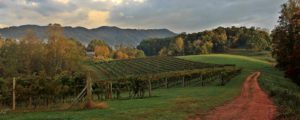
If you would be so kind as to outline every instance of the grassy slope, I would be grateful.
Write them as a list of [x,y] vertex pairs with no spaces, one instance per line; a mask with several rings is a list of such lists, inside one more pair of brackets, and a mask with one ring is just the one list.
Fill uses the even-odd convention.
[[237,55],[247,56],[249,57],[258,59],[270,62],[275,63],[275,59],[273,58],[272,57],[271,52],[269,51],[259,51],[244,49],[231,49],[227,51],[226,54],[230,54]]
[[[272,67],[272,64],[268,63],[270,61],[262,59],[265,57],[261,56],[254,55],[254,57],[249,58],[249,57],[230,55],[225,55],[219,54],[221,55],[208,55],[200,57],[196,57],[190,56],[186,57],[186,58],[197,61],[208,61],[206,62],[212,61],[212,63],[224,63],[224,61],[231,61],[230,63],[241,65],[247,69],[257,70],[262,72],[262,75],[259,82],[261,86],[271,97],[276,105],[278,106],[278,110],[279,110],[277,117],[279,119],[285,119],[296,120],[300,119],[300,87],[295,84],[289,80],[283,77],[284,76],[283,72],[277,70]],[[251,62],[247,62],[245,61],[250,61],[255,62],[255,64],[251,64]],[[257,58],[257,59],[253,59],[253,58]]]
[[[197,111],[201,113],[205,113],[206,112],[214,107],[221,105],[228,101],[232,99],[239,94],[241,85],[245,77],[253,71],[258,70],[262,70],[267,72],[262,75],[264,87],[268,82],[273,81],[268,77],[275,77],[279,79],[283,79],[280,75],[278,71],[274,71],[267,62],[262,61],[245,57],[229,55],[206,55],[204,56],[186,56],[180,58],[196,61],[207,62],[211,63],[230,64],[236,64],[240,67],[244,67],[244,70],[241,75],[240,75],[235,78],[224,87],[214,86],[201,87],[185,88],[178,88],[155,90],[154,94],[158,97],[154,97],[145,99],[128,100],[114,101],[108,101],[110,108],[103,110],[86,110],[74,111],[52,112],[24,113],[11,114],[3,116],[0,115],[0,119],[27,120],[38,120],[42,119],[51,120],[63,119],[74,120],[82,120],[115,119],[136,119],[140,118],[153,119],[170,119],[174,120],[179,119],[183,119]],[[289,82],[285,82],[285,87],[294,85]],[[277,73],[272,76],[266,73]],[[280,80],[279,82],[274,84],[282,83]]]
[[300,118],[300,87],[295,84],[289,80],[284,78],[284,74],[282,72],[271,69],[262,69],[263,75],[262,74],[261,79],[259,82],[262,87],[272,98],[275,103],[278,107],[279,110],[277,118],[287,120],[287,119],[292,120],[299,120]]

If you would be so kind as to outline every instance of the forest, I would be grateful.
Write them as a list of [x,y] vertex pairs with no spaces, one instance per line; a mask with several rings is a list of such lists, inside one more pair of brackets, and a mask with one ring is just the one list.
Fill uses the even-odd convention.
[[269,52],[271,49],[271,39],[269,34],[267,30],[253,27],[249,28],[245,27],[236,27],[228,27],[227,28],[221,27],[212,30],[208,30],[201,32],[188,34],[184,33],[180,34],[176,36],[162,39],[150,39],[142,41],[137,48],[144,51],[146,56],[153,56],[157,55],[166,56],[195,55],[214,53],[223,53],[230,49],[242,48],[243,49],[250,49],[258,51],[268,50]]
[[122,44],[113,46],[113,48],[104,41],[102,40],[92,40],[88,45],[86,49],[88,53],[89,52],[93,52],[94,54],[92,58],[96,61],[107,61],[115,59],[128,59],[145,57],[145,55],[143,51],[127,45]]
[[271,37],[272,35],[272,46],[273,50],[272,53],[274,57],[275,57],[277,62],[276,67],[280,69],[285,71],[285,76],[291,78],[296,83],[300,86],[300,33],[299,35],[300,29],[300,1],[296,0],[289,0],[289,2],[287,3],[282,5],[281,15],[279,18],[279,25],[275,27],[275,28],[272,32]]

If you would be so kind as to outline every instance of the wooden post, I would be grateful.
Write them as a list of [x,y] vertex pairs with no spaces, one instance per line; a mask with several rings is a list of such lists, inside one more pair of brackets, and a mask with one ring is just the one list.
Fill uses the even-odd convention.
[[183,77],[182,80],[182,86],[185,87],[185,77]]
[[224,78],[222,75],[221,82],[221,86],[224,86],[225,85]]
[[89,71],[87,78],[86,84],[87,88],[87,101],[90,102],[92,101],[92,85],[90,73]]
[[109,95],[109,99],[112,99],[113,90],[111,89],[113,89],[112,86],[112,82],[110,82],[109,85],[110,91]]
[[16,85],[16,80],[14,76],[13,81],[13,89],[12,94],[13,92],[12,99],[12,110],[14,111],[16,108],[16,100],[15,93],[16,95],[15,91]]
[[201,74],[200,79],[202,83],[202,86],[204,86],[204,82],[203,77]]
[[131,84],[130,82],[128,86],[128,83],[125,84],[127,84],[127,88],[129,95],[128,93],[130,99],[132,97],[132,93],[131,95],[132,91],[131,88]]
[[148,88],[149,92],[149,97],[151,97],[152,93],[151,95],[152,89],[151,80],[148,80],[148,86],[149,84]]
[[165,88],[168,88],[168,78],[165,78]]

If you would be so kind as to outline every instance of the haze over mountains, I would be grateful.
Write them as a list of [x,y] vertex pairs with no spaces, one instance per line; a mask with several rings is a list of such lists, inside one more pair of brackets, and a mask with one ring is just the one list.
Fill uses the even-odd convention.
[[[175,33],[167,29],[123,29],[116,27],[103,26],[93,29],[89,29],[82,27],[64,27],[64,34],[69,38],[73,38],[77,40],[86,45],[87,44],[92,40],[96,39],[105,41],[110,45],[116,45],[123,44],[135,46],[139,44],[142,40],[152,38],[161,38],[170,37],[176,35]],[[25,25],[21,26],[16,26],[4,28],[0,29],[0,34],[2,37],[15,39],[19,39],[26,34],[27,29],[28,30],[32,30],[40,39],[45,40],[47,39],[47,26],[29,25]]]

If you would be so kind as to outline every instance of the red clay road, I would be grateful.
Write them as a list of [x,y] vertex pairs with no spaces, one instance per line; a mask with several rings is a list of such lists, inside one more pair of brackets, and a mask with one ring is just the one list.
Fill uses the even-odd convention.
[[[271,120],[275,118],[276,111],[276,107],[272,102],[265,92],[259,87],[258,81],[258,77],[259,77],[261,73],[260,72],[256,72],[249,76],[248,76],[244,83],[242,88],[241,95],[232,101],[224,105],[225,106],[218,107],[214,110],[210,112],[203,118],[201,119],[210,120]],[[192,117],[194,118],[189,118],[192,120],[200,120],[200,117]]]

